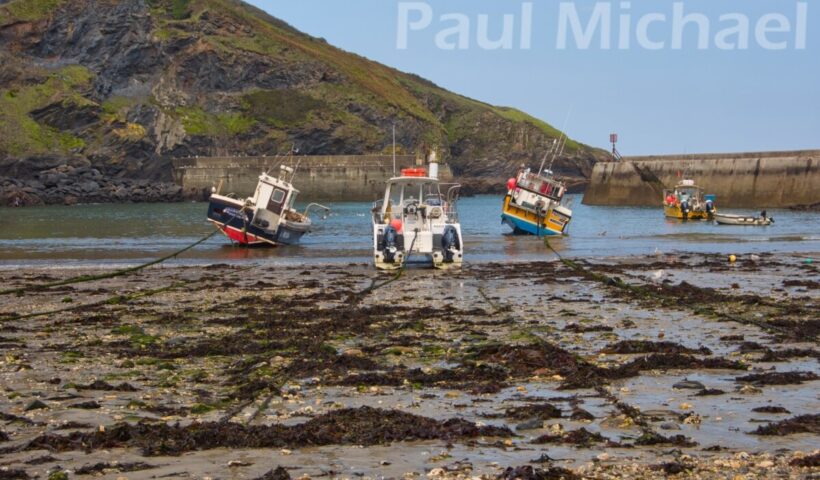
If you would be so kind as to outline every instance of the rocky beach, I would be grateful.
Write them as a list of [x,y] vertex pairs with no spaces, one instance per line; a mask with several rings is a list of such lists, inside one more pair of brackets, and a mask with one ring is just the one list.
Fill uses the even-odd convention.
[[744,255],[731,265],[722,255],[678,254],[661,257],[470,265],[453,274],[410,269],[394,282],[363,264],[295,268],[234,265],[156,267],[124,277],[38,288],[80,275],[108,273],[103,269],[30,268],[3,272],[5,293],[0,298],[0,334],[4,357],[0,365],[2,478],[51,478],[57,472],[104,478],[357,478],[663,478],[679,474],[687,478],[809,478],[820,469],[818,399],[818,269],[798,255]]
[[0,161],[0,171],[4,171],[11,176],[0,176],[0,205],[15,207],[61,204],[70,205],[93,203],[133,203],[178,202],[184,200],[200,200],[206,197],[206,193],[202,191],[186,191],[181,187],[172,183],[130,178],[104,165],[96,165],[84,158],[67,159],[56,157],[44,157],[22,161]]

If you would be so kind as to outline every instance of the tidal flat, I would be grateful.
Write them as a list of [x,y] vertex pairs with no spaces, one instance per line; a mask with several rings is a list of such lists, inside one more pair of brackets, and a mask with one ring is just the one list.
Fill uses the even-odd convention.
[[2,271],[3,288],[26,290],[0,296],[0,478],[46,478],[60,470],[80,478],[361,478],[665,478],[676,473],[696,478],[803,478],[820,472],[820,399],[818,389],[820,271],[802,255],[747,255],[730,264],[723,255],[683,254],[601,259],[587,262],[543,262],[466,265],[460,272],[408,269],[395,281],[363,264],[291,267],[225,265],[156,267],[127,276],[41,289],[33,287],[82,274],[106,273],[100,269],[28,268]]

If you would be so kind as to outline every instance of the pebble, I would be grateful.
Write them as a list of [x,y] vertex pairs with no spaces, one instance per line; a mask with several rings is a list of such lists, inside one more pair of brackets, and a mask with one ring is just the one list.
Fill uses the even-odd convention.
[[25,411],[32,411],[36,410],[47,409],[49,408],[47,404],[46,404],[40,400],[36,399],[28,404],[28,406],[26,406]]
[[683,381],[675,383],[672,388],[679,389],[705,390],[705,385],[700,382],[687,380],[683,380]]
[[533,418],[533,419],[526,421],[516,425],[516,430],[522,431],[529,430],[534,430],[543,428],[543,421],[537,418]]

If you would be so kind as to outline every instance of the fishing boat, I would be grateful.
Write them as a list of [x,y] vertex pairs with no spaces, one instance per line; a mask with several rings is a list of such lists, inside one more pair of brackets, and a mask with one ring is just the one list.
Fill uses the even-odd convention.
[[676,185],[673,190],[665,190],[663,202],[665,217],[686,220],[703,220],[713,218],[717,211],[715,203],[716,199],[715,195],[705,195],[702,188],[696,185],[694,181],[690,179],[685,179]]
[[717,223],[723,225],[736,225],[759,226],[768,226],[774,223],[774,219],[766,215],[765,211],[759,216],[747,216],[724,214],[715,214],[714,218]]
[[[563,152],[563,147],[558,147],[562,140],[555,140],[552,149],[545,156],[538,173],[534,173],[529,169],[520,168],[515,177],[509,180],[507,186],[507,193],[504,199],[502,211],[502,222],[510,227],[514,234],[542,236],[554,236],[566,234],[572,217],[572,210],[561,204],[567,189],[564,183],[556,178],[551,169],[553,161]],[[545,170],[543,164],[552,152],[552,161],[549,168]]]
[[565,235],[572,217],[572,210],[560,204],[566,192],[566,188],[563,183],[555,179],[550,171],[539,174],[533,173],[528,169],[517,172],[517,176],[508,181],[508,191],[504,201],[501,221],[512,229],[514,234],[521,234],[541,236]]
[[293,187],[294,168],[281,165],[279,178],[273,177],[265,173],[261,174],[253,197],[242,200],[230,195],[220,195],[217,188],[210,198],[207,218],[232,241],[242,246],[269,246],[297,244],[305,234],[310,231],[312,224],[309,213],[313,207],[329,212],[329,208],[315,203],[310,204],[303,213],[298,212],[294,207],[299,191]]
[[424,168],[401,169],[401,174],[388,180],[383,199],[373,203],[372,215],[373,249],[375,267],[381,270],[396,270],[402,268],[411,255],[421,255],[427,257],[435,268],[441,269],[461,266],[463,259],[463,239],[457,211],[457,203],[460,185],[440,183],[438,176],[438,165],[433,154],[428,171]]

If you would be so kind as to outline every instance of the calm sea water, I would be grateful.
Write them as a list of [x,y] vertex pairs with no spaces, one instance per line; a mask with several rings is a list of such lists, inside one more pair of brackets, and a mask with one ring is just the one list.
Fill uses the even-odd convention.
[[[85,205],[71,207],[55,206],[20,209],[0,209],[0,268],[8,269],[20,266],[71,266],[136,264],[179,250],[208,234],[213,228],[205,220],[207,206],[202,203],[181,204]],[[777,222],[771,227],[721,226],[708,222],[680,222],[665,219],[660,208],[594,207],[582,205],[580,196],[572,196],[573,220],[568,237],[551,240],[552,245],[564,255],[574,257],[631,256],[681,251],[730,253],[771,252],[801,252],[807,255],[820,252],[820,213],[769,210]],[[225,237],[217,236],[181,257],[173,263],[255,262],[272,264],[369,262],[371,239],[369,212],[370,203],[330,203],[333,213],[325,221],[314,217],[315,229],[300,246],[250,250],[231,246]],[[536,238],[510,236],[500,220],[501,196],[479,196],[460,200],[459,208],[465,237],[467,262],[527,261],[551,258],[550,252]]]

